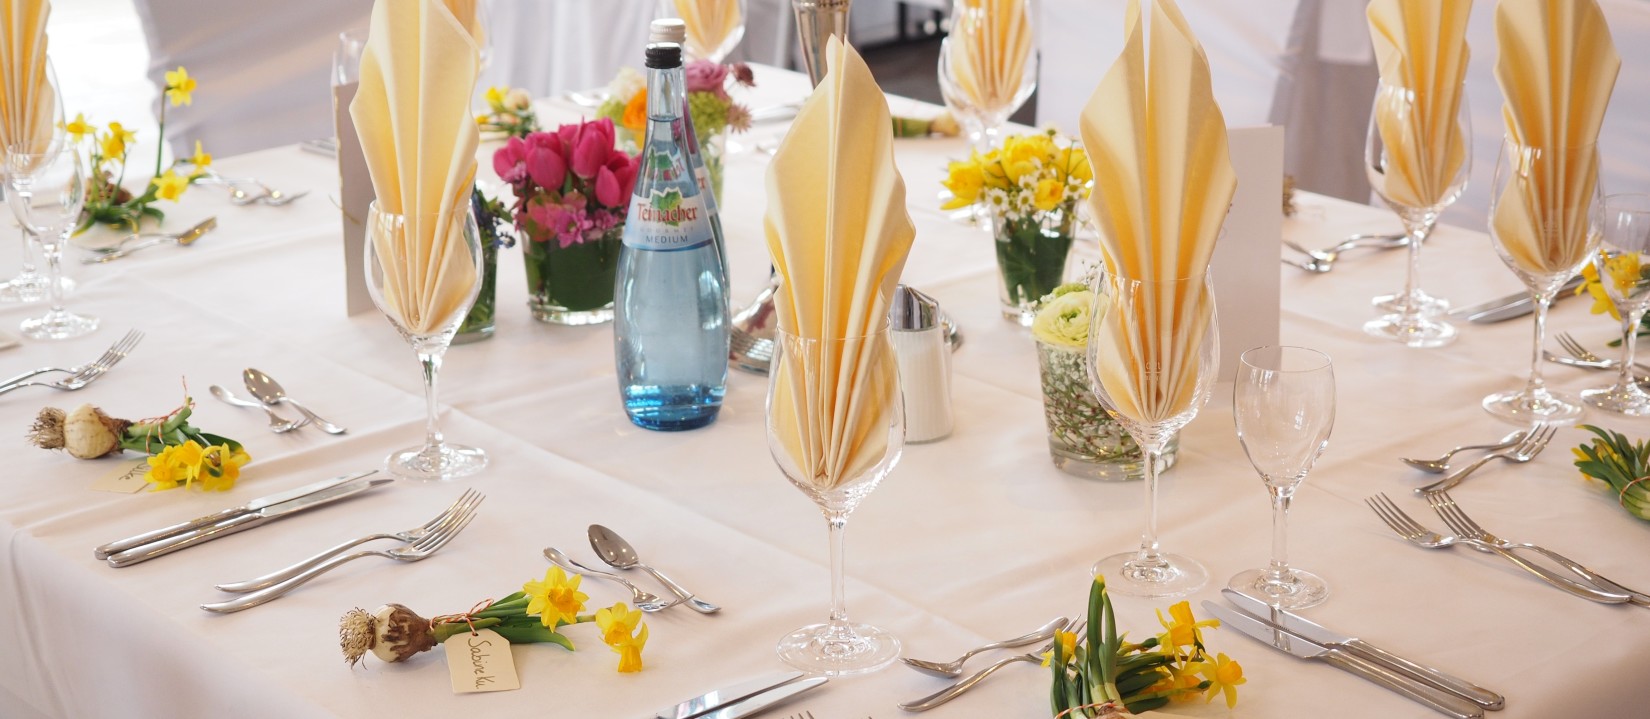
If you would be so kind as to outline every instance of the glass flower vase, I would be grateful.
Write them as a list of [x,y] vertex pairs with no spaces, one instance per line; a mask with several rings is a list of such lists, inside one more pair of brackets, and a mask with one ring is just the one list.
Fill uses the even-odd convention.
[[535,319],[548,323],[568,325],[588,325],[610,322],[613,318],[614,289],[623,230],[623,223],[603,231],[588,233],[582,241],[563,246],[556,237],[542,237],[523,228],[528,239],[523,247],[529,294],[529,306]]
[[1034,304],[1061,284],[1076,228],[1075,207],[1065,206],[1049,210],[1018,213],[1008,210],[996,210],[993,216],[993,229],[999,273],[999,291],[1002,316],[1029,328],[1035,315]]
[[493,336],[495,329],[495,313],[498,242],[496,236],[484,229],[481,232],[481,245],[483,260],[483,272],[480,290],[472,307],[452,340],[452,344],[467,344],[487,339]]
[[[1143,479],[1143,454],[1135,442],[1121,426],[1104,411],[1089,382],[1084,348],[1064,346],[1038,340],[1038,347],[1042,395],[1050,455],[1054,465],[1066,474],[1103,481],[1126,481]],[[1162,472],[1175,464],[1178,447],[1178,434],[1169,440],[1159,461],[1158,471]]]

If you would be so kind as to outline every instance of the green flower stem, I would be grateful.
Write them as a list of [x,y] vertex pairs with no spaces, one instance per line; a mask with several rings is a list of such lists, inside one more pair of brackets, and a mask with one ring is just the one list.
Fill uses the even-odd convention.
[[[1061,284],[1065,264],[1073,241],[1072,219],[1061,219],[1054,228],[1045,229],[1045,213],[1037,213],[1014,220],[999,218],[996,222],[996,252],[1002,280],[1011,304],[1026,307],[1052,291]],[[1072,208],[1063,218],[1075,218]]]

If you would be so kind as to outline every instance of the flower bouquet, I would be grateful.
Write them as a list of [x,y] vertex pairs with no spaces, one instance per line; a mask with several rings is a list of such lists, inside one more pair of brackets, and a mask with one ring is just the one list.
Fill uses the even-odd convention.
[[61,450],[78,459],[96,459],[129,451],[149,455],[144,479],[155,491],[194,486],[210,491],[224,491],[234,487],[242,466],[252,459],[239,441],[205,432],[189,424],[193,403],[186,397],[184,404],[163,416],[139,420],[129,420],[112,417],[93,405],[86,404],[68,412],[52,407],[42,408],[26,434],[29,443],[42,449]]
[[1002,147],[982,155],[975,153],[968,160],[951,162],[943,185],[953,196],[942,207],[948,210],[974,206],[990,212],[1000,273],[1000,296],[1003,316],[1028,327],[1034,318],[1033,303],[1060,285],[1077,223],[1076,204],[1089,195],[1093,172],[1083,149],[1050,130],[1029,135],[1006,137]]
[[[689,110],[700,152],[709,174],[714,196],[720,198],[722,194],[723,159],[728,131],[743,132],[751,128],[752,116],[748,107],[732,99],[728,92],[731,86],[755,87],[754,74],[745,63],[722,64],[706,60],[688,62],[684,69]],[[620,129],[620,139],[632,153],[638,152],[648,122],[646,76],[626,66],[608,86],[608,98],[597,110],[598,115],[612,120]]]
[[484,99],[488,107],[487,112],[476,115],[476,120],[481,132],[499,134],[512,137],[523,137],[541,129],[531,103],[531,98],[525,89],[493,86],[485,92]]
[[638,170],[638,159],[615,147],[615,127],[611,119],[603,118],[592,121],[563,125],[553,132],[536,132],[512,138],[493,155],[494,169],[503,181],[511,185],[515,199],[511,210],[520,235],[525,238],[524,253],[533,316],[541,321],[577,325],[601,323],[612,320],[613,293],[624,222]]
[[[80,113],[75,119],[62,125],[67,137],[75,143],[90,142],[89,176],[82,220],[76,232],[83,232],[95,224],[103,224],[136,233],[143,218],[164,220],[164,212],[152,205],[158,200],[178,201],[188,186],[207,176],[212,157],[204,151],[200,142],[196,141],[194,156],[176,163],[190,165],[188,175],[181,175],[173,168],[162,168],[162,143],[157,143],[154,174],[142,194],[135,194],[123,187],[128,166],[128,155],[137,135],[118,122],[111,122],[100,131]],[[168,101],[160,106],[158,135],[164,139],[167,104],[174,106],[192,104],[192,94],[198,83],[180,66],[174,71],[166,71],[164,94]]]

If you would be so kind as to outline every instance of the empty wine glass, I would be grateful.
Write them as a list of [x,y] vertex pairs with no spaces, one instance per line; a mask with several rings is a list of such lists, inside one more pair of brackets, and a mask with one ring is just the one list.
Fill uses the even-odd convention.
[[1602,219],[1602,202],[1598,174],[1598,153],[1595,145],[1549,148],[1524,145],[1509,138],[1503,142],[1491,189],[1490,233],[1500,258],[1528,288],[1534,302],[1534,335],[1530,377],[1523,388],[1490,395],[1483,400],[1482,407],[1497,417],[1526,425],[1535,423],[1562,424],[1577,421],[1584,410],[1577,395],[1548,390],[1542,375],[1544,333],[1548,309],[1558,289],[1581,269],[1599,244]]
[[951,30],[941,46],[938,73],[943,100],[968,133],[977,151],[983,154],[995,145],[998,133],[1009,117],[1025,103],[1037,86],[1038,63],[1033,12],[1029,0],[958,0],[953,9]]
[[483,258],[476,222],[467,202],[455,208],[455,214],[406,215],[386,212],[375,201],[369,208],[365,249],[367,284],[371,298],[416,353],[423,368],[427,415],[425,444],[393,453],[386,460],[386,470],[399,477],[426,480],[451,480],[474,474],[486,466],[489,458],[482,449],[445,442],[438,423],[437,378],[444,354],[479,293]]
[[1161,456],[1168,442],[1193,418],[1208,399],[1218,364],[1218,336],[1213,288],[1207,274],[1191,278],[1170,280],[1138,280],[1102,271],[1096,277],[1087,349],[1090,380],[1100,404],[1130,435],[1145,454],[1143,464],[1146,522],[1139,549],[1102,558],[1093,566],[1092,574],[1107,576],[1110,591],[1133,596],[1168,597],[1194,592],[1207,582],[1208,571],[1193,559],[1159,550],[1156,503]]
[[717,63],[723,62],[745,35],[747,0],[659,0],[659,17],[679,17],[684,21],[686,32],[685,50],[691,59],[705,59]]
[[1458,104],[1454,112],[1432,107],[1432,102],[1444,100],[1409,88],[1382,83],[1376,92],[1366,143],[1366,170],[1373,189],[1398,215],[1408,236],[1408,265],[1404,290],[1395,295],[1375,298],[1375,305],[1385,313],[1364,325],[1365,333],[1420,348],[1443,346],[1457,339],[1457,329],[1436,317],[1449,309],[1448,302],[1423,293],[1420,287],[1420,255],[1422,246],[1442,212],[1463,193],[1470,173],[1471,157],[1470,123],[1464,89],[1454,98]]
[[1636,339],[1641,321],[1650,305],[1650,194],[1616,194],[1605,197],[1603,204],[1604,217],[1600,247],[1592,259],[1600,283],[1620,314],[1623,334],[1623,353],[1618,379],[1612,386],[1586,390],[1581,393],[1583,401],[1596,407],[1629,416],[1650,416],[1650,394],[1641,389],[1633,376],[1636,352]]
[[867,624],[849,622],[844,600],[844,533],[848,517],[897,464],[903,449],[905,422],[896,360],[887,329],[873,335],[846,339],[808,339],[778,330],[766,406],[769,450],[787,479],[816,503],[828,520],[831,564],[831,610],[828,622],[805,626],[786,635],[776,650],[784,662],[807,672],[834,676],[870,672],[888,665],[898,657],[901,643],[886,631]]
[[1232,589],[1258,597],[1280,608],[1305,608],[1324,602],[1329,588],[1319,576],[1289,566],[1287,550],[1287,516],[1294,493],[1327,446],[1335,415],[1335,385],[1331,359],[1322,353],[1306,348],[1269,346],[1244,351],[1235,384],[1233,404],[1235,429],[1249,460],[1263,479],[1271,498],[1273,521],[1272,559],[1266,568],[1246,570],[1234,576],[1228,584]]
[[98,318],[72,313],[63,308],[63,288],[60,282],[64,244],[79,221],[85,198],[86,170],[78,146],[58,135],[44,150],[27,143],[16,143],[7,147],[6,168],[9,187],[8,203],[25,232],[34,236],[40,245],[46,265],[45,285],[51,308],[44,316],[25,320],[21,324],[22,335],[34,339],[68,339],[88,334],[98,327]]
[[[12,121],[0,121],[0,147],[8,147],[15,143],[32,141],[31,152],[44,152],[48,143],[61,142],[55,131],[64,125],[63,111],[54,68],[47,59],[42,90],[36,99],[42,107],[36,107],[34,112],[18,113]],[[19,273],[9,281],[0,282],[0,302],[32,303],[48,298],[46,279],[35,268],[36,244],[26,228],[21,234],[21,257]],[[60,275],[58,281],[61,290],[65,292],[72,290],[75,284],[71,278]]]

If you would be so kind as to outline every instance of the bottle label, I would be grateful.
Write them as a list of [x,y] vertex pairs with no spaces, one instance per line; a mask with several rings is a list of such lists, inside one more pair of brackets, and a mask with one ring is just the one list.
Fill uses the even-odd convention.
[[702,196],[684,196],[679,189],[653,190],[648,198],[633,198],[628,211],[623,239],[625,246],[635,249],[654,251],[677,251],[697,248],[712,242],[714,237]]

